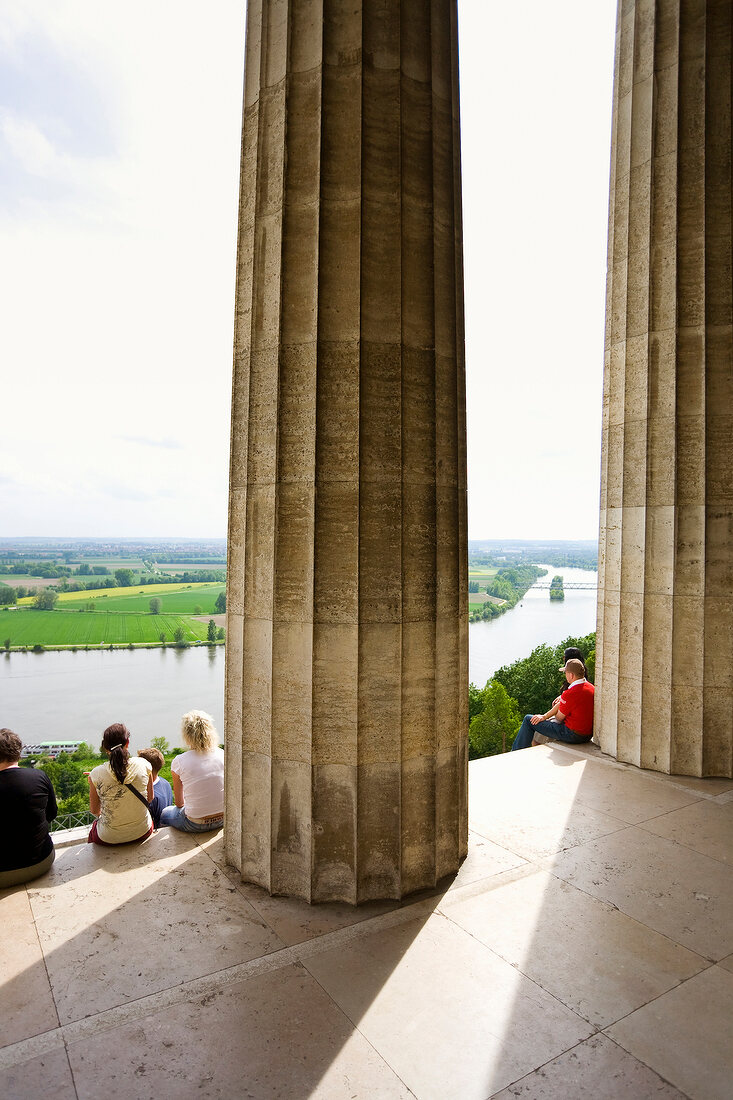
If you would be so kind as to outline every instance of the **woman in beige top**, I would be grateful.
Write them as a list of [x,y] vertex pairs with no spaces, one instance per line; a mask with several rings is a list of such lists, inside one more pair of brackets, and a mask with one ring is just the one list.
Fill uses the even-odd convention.
[[97,818],[92,827],[87,841],[104,845],[122,844],[147,838],[153,830],[153,822],[147,806],[153,799],[152,766],[143,758],[130,756],[128,749],[130,735],[125,725],[118,723],[108,727],[103,733],[102,748],[109,756],[109,761],[94,768],[89,775],[90,809]]

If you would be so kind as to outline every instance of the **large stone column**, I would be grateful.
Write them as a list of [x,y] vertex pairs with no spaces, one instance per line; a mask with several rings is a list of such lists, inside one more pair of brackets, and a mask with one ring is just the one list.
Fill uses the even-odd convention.
[[663,772],[731,776],[733,749],[733,409],[731,233],[731,0],[620,0],[617,34],[611,185],[599,585],[597,731],[603,749],[626,761]]
[[467,651],[464,373],[456,0],[249,0],[241,177],[230,490],[226,727],[227,785],[226,852],[246,881],[312,901],[398,898],[456,870],[467,848]]

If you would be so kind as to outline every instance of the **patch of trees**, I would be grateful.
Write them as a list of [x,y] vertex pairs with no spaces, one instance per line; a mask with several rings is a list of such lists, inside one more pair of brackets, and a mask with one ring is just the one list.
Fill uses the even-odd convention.
[[51,588],[44,588],[39,591],[35,597],[33,603],[34,608],[41,610],[52,610],[55,606],[58,599],[58,592]]
[[118,582],[116,578],[109,575],[105,579],[96,578],[85,580],[63,580],[61,584],[57,586],[59,591],[72,592],[113,588],[118,587]]
[[518,565],[501,568],[486,589],[488,594],[504,601],[504,605],[497,605],[488,600],[482,607],[475,610],[469,616],[470,622],[488,621],[514,607],[538,578],[544,575],[547,571],[536,565]]
[[172,553],[167,553],[157,558],[156,564],[190,564],[213,565],[226,565],[226,557],[202,555],[196,555]]
[[181,574],[171,574],[158,571],[152,576],[141,576],[137,583],[141,585],[154,585],[164,583],[220,583],[226,581],[226,574],[224,570],[197,570],[195,571],[186,571]]
[[12,605],[16,603],[17,595],[16,589],[3,584],[4,585],[0,585],[0,606]]
[[54,562],[32,562],[28,561],[10,565],[7,571],[11,574],[16,575],[20,574],[49,579],[54,579],[71,575],[72,571],[68,566],[58,565]]
[[226,596],[223,590],[217,597],[215,604],[215,608],[216,612],[220,613],[224,613],[226,610]]
[[594,681],[596,634],[575,638],[569,637],[557,646],[540,645],[527,657],[500,668],[481,690],[472,683],[469,687],[469,756],[473,759],[508,751],[525,714],[544,713],[567,685],[564,675],[560,672],[566,647],[575,646],[584,654],[589,680]]
[[551,579],[549,594],[551,601],[560,601],[564,600],[564,591],[563,580],[560,575],[556,575]]

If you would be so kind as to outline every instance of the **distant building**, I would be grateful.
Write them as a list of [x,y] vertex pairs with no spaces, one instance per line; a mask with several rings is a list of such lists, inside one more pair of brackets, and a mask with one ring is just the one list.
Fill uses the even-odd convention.
[[80,741],[45,741],[43,742],[24,746],[21,754],[22,758],[26,758],[34,756],[47,756],[55,759],[60,753],[72,754],[77,751],[82,742]]

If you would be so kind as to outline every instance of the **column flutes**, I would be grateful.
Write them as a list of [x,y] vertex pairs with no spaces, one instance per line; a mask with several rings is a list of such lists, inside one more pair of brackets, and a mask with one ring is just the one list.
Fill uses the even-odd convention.
[[455,870],[467,849],[467,669],[465,421],[456,5],[452,0],[249,0],[240,204],[230,487],[227,665],[227,855],[249,882],[314,901],[401,897]]
[[599,579],[597,731],[603,749],[626,761],[662,772],[730,776],[733,763],[733,326],[733,285],[731,275],[731,0],[621,0],[617,27],[610,212]]

